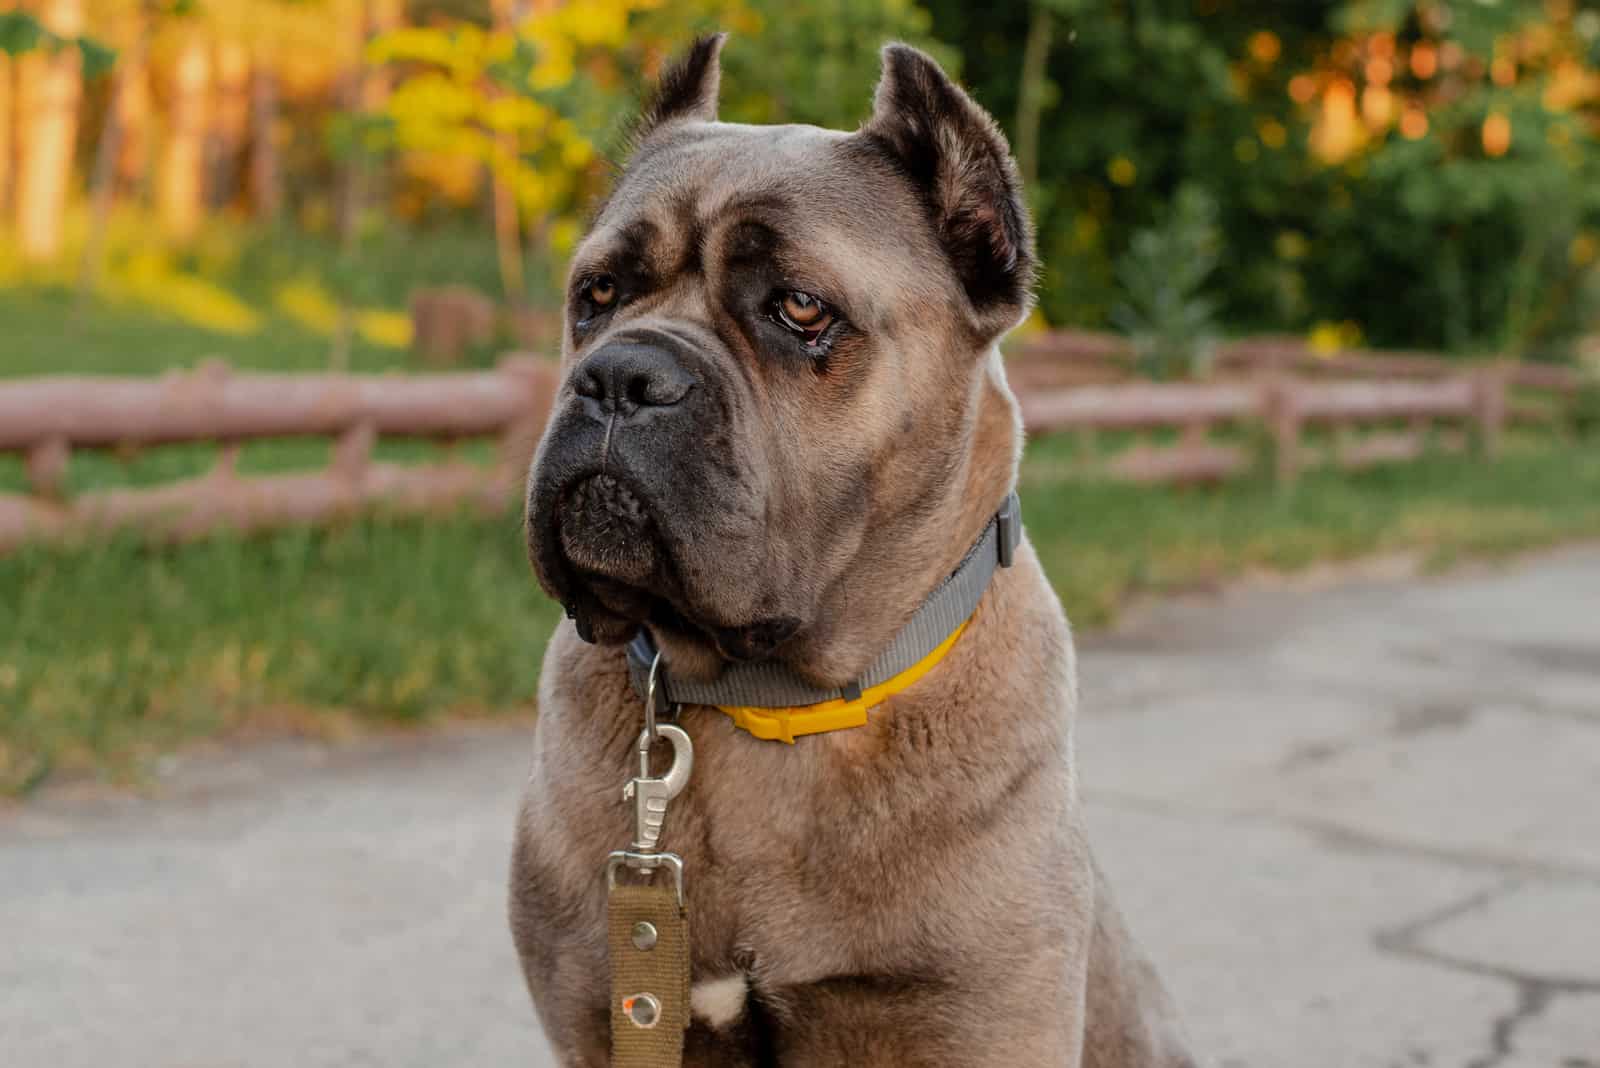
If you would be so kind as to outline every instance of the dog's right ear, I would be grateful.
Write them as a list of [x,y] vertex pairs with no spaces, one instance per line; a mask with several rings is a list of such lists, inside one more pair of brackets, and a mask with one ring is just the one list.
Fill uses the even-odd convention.
[[1035,246],[1017,171],[1008,144],[994,120],[925,53],[898,42],[884,47],[882,76],[875,94],[874,112],[861,132],[882,146],[921,191],[933,226],[968,294],[978,329],[993,336],[1016,324],[1031,304]]
[[728,34],[718,33],[698,38],[684,55],[670,63],[663,72],[655,90],[646,103],[634,132],[633,140],[638,143],[666,123],[681,119],[709,122],[717,120],[721,70],[720,55]]

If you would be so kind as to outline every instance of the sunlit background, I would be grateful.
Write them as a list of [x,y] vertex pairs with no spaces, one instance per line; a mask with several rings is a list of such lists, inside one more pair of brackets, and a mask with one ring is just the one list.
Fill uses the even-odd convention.
[[[0,391],[57,374],[456,373],[500,367],[507,352],[547,358],[558,346],[562,265],[625,148],[627,120],[660,65],[699,30],[729,29],[721,112],[727,120],[856,126],[866,113],[883,40],[922,44],[960,76],[1008,132],[1029,188],[1044,268],[1035,315],[1008,345],[1018,391],[1039,401],[1023,488],[1031,532],[1073,618],[1087,628],[1112,620],[1130,595],[1398,549],[1438,562],[1600,533],[1595,366],[1600,354],[1600,7],[1575,0],[1344,0],[1326,3],[794,0],[32,0],[0,9]],[[0,790],[20,795],[54,779],[92,776],[138,785],[192,739],[258,729],[340,734],[390,722],[530,713],[541,646],[557,616],[527,575],[512,492],[490,506],[334,515],[243,531],[171,532],[149,522],[28,534],[0,554]],[[1064,391],[1140,383],[1206,390],[1289,370],[1317,380],[1462,382],[1458,407],[1384,409],[1410,444],[1359,448],[1363,426],[1306,426],[1305,462],[1285,467],[1283,426],[1262,418],[1097,424],[1048,407]],[[44,518],[92,495],[161,487],[223,466],[240,477],[319,469],[372,445],[358,434],[91,444],[44,433],[0,450],[0,490]],[[495,443],[384,439],[371,454],[386,462],[495,463]],[[1484,411],[1489,372],[1508,382],[1504,411]]]

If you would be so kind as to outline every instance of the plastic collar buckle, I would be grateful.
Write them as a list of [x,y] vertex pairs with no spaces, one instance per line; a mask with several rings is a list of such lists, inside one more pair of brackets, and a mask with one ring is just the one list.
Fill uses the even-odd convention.
[[1002,568],[1009,568],[1014,564],[1015,552],[1021,538],[1020,503],[1017,494],[1013,492],[1007,496],[996,515],[999,564]]

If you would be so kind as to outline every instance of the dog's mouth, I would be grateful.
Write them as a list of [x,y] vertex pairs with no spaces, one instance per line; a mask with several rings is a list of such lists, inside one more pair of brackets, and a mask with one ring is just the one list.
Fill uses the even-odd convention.
[[723,657],[734,660],[761,660],[769,657],[800,629],[800,620],[788,617],[759,620],[743,626],[726,626],[702,620],[686,609],[663,535],[646,502],[622,480],[610,474],[596,474],[579,480],[561,496],[554,527],[564,559],[585,589],[607,611],[637,624],[648,623],[702,640],[714,646]]
[[659,528],[642,500],[619,479],[609,474],[597,474],[579,481],[566,492],[558,505],[557,530],[563,553],[574,567],[589,575],[631,585],[645,586],[658,577],[662,563]]

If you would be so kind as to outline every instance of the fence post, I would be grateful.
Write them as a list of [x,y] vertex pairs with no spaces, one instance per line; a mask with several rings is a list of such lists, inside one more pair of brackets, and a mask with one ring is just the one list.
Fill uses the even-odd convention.
[[1487,458],[1494,458],[1498,453],[1507,411],[1508,374],[1503,366],[1496,365],[1484,368],[1477,372],[1473,381],[1475,437],[1478,453]]
[[365,475],[377,437],[376,427],[369,421],[362,421],[352,426],[339,435],[336,441],[331,463],[332,473],[340,480],[347,483],[359,483]]
[[1263,409],[1268,431],[1273,441],[1275,478],[1280,487],[1290,486],[1296,480],[1299,468],[1301,418],[1296,391],[1296,380],[1286,375],[1272,375],[1263,386]]
[[499,361],[497,371],[516,382],[526,397],[526,405],[522,417],[506,425],[501,436],[499,463],[506,477],[514,481],[524,477],[545,425],[557,385],[558,370],[554,362],[523,354],[508,354]]
[[54,501],[62,501],[65,497],[65,482],[70,460],[71,444],[63,437],[52,437],[36,444],[27,452],[26,463],[27,478],[30,488],[35,495]]

